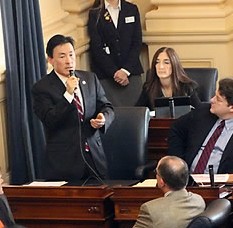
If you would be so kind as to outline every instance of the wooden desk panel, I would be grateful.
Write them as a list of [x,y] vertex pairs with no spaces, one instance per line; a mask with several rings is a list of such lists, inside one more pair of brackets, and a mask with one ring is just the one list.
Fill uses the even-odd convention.
[[[113,187],[114,195],[110,198],[113,200],[115,209],[115,219],[118,223],[121,228],[125,227],[126,228],[132,227],[136,220],[139,212],[140,207],[143,203],[156,198],[164,196],[159,188],[151,187]],[[188,188],[189,191],[199,194],[204,198],[207,203],[215,199],[219,198],[219,193],[220,191],[218,187],[214,188],[206,187],[198,188],[199,187]]]
[[148,136],[148,158],[151,162],[151,160],[158,161],[159,159],[167,154],[168,142],[167,143],[168,133],[170,128],[175,119],[160,119],[152,118],[150,121],[149,125]]
[[4,191],[7,197],[15,219],[20,224],[30,227],[78,227],[85,227],[91,228],[104,227],[109,228],[113,227],[112,221],[113,221],[114,210],[113,203],[110,199],[110,197],[113,193],[111,189],[106,186],[84,187],[78,187],[74,186],[70,187],[66,186],[58,187],[21,187],[5,186]]
[[112,190],[114,191],[114,195],[111,197],[114,202],[115,212],[115,220],[136,220],[141,204],[152,199],[158,198],[163,196],[162,192],[157,188],[153,187],[116,187]]
[[[66,186],[60,187],[24,187],[4,186],[4,191],[7,197],[14,216],[17,222],[27,227],[40,228],[50,227],[65,228],[77,227],[82,228],[112,228],[116,227],[121,228],[131,228],[135,222],[141,205],[145,202],[163,196],[163,195],[160,189],[153,187],[133,187],[121,186],[109,187],[105,185],[104,186],[86,187],[78,187],[74,186],[70,187]],[[219,188],[202,187],[200,188],[189,188],[190,191],[200,194],[208,202],[213,200],[219,198]],[[114,216],[114,208],[115,210],[115,219]]]

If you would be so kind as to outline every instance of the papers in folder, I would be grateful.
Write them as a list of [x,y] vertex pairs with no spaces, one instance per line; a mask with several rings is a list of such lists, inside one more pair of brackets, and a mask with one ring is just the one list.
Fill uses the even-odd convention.
[[[210,183],[210,179],[209,174],[194,174],[190,175],[192,176],[195,182],[199,184],[202,183]],[[214,174],[214,182],[217,183],[225,183],[227,182],[229,178],[229,174]]]

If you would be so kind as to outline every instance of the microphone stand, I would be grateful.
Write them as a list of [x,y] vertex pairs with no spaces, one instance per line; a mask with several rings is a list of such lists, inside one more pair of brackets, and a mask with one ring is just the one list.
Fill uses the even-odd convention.
[[[92,179],[96,179],[99,183],[104,184],[105,184],[101,177],[98,174],[94,169],[88,162],[85,157],[82,146],[82,135],[81,126],[82,128],[80,118],[78,118],[79,122],[79,136],[80,136],[79,138],[80,152],[83,160],[86,165],[91,171],[94,175],[90,175],[83,183],[82,186],[85,186],[88,182],[89,181]],[[70,76],[75,76],[75,72],[74,70],[70,70]],[[90,151],[89,152],[90,154]]]

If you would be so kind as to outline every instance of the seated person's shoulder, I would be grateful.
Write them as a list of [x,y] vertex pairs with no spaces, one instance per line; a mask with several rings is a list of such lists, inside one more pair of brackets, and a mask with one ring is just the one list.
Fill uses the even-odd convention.
[[210,103],[205,102],[201,102],[200,105],[199,105],[193,109],[188,113],[180,117],[184,117],[184,118],[188,116],[193,117],[200,114],[201,116],[204,112],[205,113],[209,114],[210,112]]
[[198,194],[191,192],[189,192],[190,197],[194,200],[192,201],[196,201],[196,202],[199,206],[199,207],[204,209],[206,205],[204,200],[202,196]]
[[161,197],[145,202],[146,203],[142,204],[142,208],[146,209],[144,208],[148,209],[148,210],[153,208],[153,209],[158,207],[159,208],[161,209],[164,205],[166,207],[167,205],[166,203],[164,204],[164,201],[169,201],[171,200],[165,197]]
[[199,110],[197,109],[204,110],[208,110],[209,112],[210,106],[210,102],[201,102],[200,105],[195,109]]

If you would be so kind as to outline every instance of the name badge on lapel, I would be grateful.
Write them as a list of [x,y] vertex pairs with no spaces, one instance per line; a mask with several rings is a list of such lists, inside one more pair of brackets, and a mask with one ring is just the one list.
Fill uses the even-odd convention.
[[135,21],[135,17],[133,16],[129,16],[131,17],[126,17],[125,19],[125,23],[134,23]]
[[110,54],[110,50],[108,46],[105,46],[103,49],[105,50],[106,54]]

